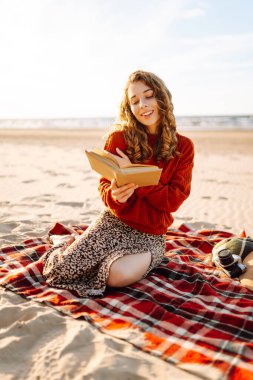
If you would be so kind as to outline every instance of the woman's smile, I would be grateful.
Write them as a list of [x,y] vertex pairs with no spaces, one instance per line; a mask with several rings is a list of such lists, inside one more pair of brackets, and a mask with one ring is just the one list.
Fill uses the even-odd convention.
[[154,111],[147,111],[149,112],[142,113],[141,116],[148,117],[152,115]]

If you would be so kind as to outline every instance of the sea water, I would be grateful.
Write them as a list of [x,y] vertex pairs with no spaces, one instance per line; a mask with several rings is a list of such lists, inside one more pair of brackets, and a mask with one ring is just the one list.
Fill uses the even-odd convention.
[[[7,129],[61,129],[105,129],[110,127],[116,123],[115,118],[105,117],[99,118],[62,118],[40,119],[0,119],[0,128]],[[253,130],[253,115],[231,115],[229,116],[176,116],[176,121],[178,130],[208,131],[215,130]]]

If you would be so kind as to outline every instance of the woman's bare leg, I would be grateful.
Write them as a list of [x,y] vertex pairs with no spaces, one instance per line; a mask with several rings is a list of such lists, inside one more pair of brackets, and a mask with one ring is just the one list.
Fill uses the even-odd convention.
[[253,251],[247,255],[243,261],[243,263],[247,268],[246,272],[240,276],[240,281],[242,285],[249,289],[253,291]]
[[141,279],[148,269],[151,262],[151,253],[147,252],[145,253],[129,255],[126,255],[118,259],[113,262],[110,268],[109,276],[107,280],[107,285],[114,287],[121,287],[129,285]]

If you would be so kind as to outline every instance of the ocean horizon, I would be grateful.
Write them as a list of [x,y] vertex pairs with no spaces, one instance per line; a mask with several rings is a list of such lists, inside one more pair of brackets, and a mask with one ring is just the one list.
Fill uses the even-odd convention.
[[[111,117],[91,117],[89,118],[46,118],[0,119],[0,129],[104,129],[109,128],[116,123],[116,119]],[[176,116],[177,129],[180,130],[204,131],[219,130],[253,130],[253,115],[213,115],[211,116]]]

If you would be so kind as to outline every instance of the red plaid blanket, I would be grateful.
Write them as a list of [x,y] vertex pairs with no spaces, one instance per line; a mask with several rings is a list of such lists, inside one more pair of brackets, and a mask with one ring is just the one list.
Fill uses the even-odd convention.
[[[233,235],[227,232],[206,230],[192,231],[185,224],[177,229],[169,229],[167,233],[167,248],[164,260],[147,278],[131,286],[119,289],[108,289],[103,298],[89,299],[79,297],[72,292],[49,287],[42,275],[42,263],[40,258],[51,246],[49,237],[26,240],[22,244],[3,247],[0,251],[0,284],[10,290],[29,299],[45,303],[75,318],[84,318],[105,333],[127,341],[142,350],[152,354],[202,378],[209,379],[253,379],[253,322],[252,318],[253,304],[253,293],[240,286],[238,282],[228,278],[211,265],[211,251],[214,244],[222,239]],[[50,237],[67,239],[74,235],[81,234],[88,226],[77,226],[70,228],[58,223],[49,232]]]

